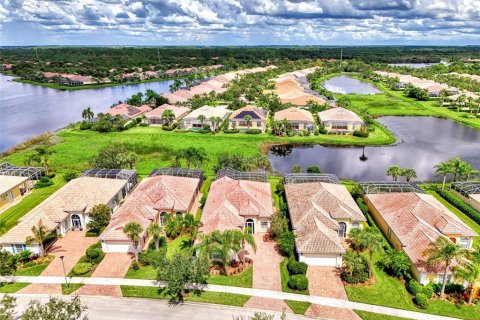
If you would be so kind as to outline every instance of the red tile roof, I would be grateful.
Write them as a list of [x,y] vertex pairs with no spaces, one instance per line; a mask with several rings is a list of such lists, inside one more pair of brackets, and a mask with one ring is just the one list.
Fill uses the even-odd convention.
[[139,107],[134,106],[124,103],[123,103],[113,107],[106,111],[105,110],[105,114],[109,114],[112,116],[120,115],[128,119],[141,115],[153,109],[146,105],[143,105]]

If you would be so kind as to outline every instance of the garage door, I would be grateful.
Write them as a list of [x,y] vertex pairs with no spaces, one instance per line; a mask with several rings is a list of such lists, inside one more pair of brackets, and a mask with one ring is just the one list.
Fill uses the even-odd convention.
[[300,261],[304,262],[309,265],[312,266],[327,266],[340,267],[341,265],[341,257],[337,256],[314,255],[313,255],[304,255],[300,256]]
[[103,242],[102,245],[102,250],[107,253],[128,253],[131,246],[132,245],[128,242],[117,242],[113,243],[107,242]]

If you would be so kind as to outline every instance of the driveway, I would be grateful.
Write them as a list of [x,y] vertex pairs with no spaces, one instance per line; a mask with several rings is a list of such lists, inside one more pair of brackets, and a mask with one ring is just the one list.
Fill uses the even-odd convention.
[[[308,266],[307,277],[309,280],[309,289],[310,295],[320,296],[344,300],[348,300],[343,284],[341,280],[338,268],[332,267],[324,267]],[[342,320],[359,320],[361,319],[353,310],[332,307],[317,305],[311,305],[304,315],[314,317],[319,317]]]
[[[100,264],[97,267],[92,275],[92,278],[123,278],[128,270],[132,260],[131,255],[124,253],[106,253]],[[93,295],[112,296],[121,297],[122,293],[119,285],[85,285],[74,292],[74,294],[85,295]]]
[[[254,235],[257,247],[256,254],[250,248],[248,257],[253,260],[253,288],[258,289],[282,291],[280,269],[279,265],[283,261],[283,257],[279,254],[275,248],[276,242],[263,242],[263,234],[256,234]],[[245,307],[256,308],[292,313],[292,311],[283,300],[257,297],[252,297],[246,302]]]

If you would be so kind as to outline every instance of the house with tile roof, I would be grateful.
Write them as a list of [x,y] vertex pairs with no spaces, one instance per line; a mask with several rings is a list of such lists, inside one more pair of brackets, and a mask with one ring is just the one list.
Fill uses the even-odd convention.
[[[297,180],[286,180],[285,191],[290,218],[293,230],[296,236],[295,241],[295,248],[301,262],[314,266],[327,266],[342,267],[342,255],[346,252],[343,243],[352,228],[362,227],[366,219],[345,186],[339,183],[325,182],[320,179],[323,175],[315,174],[301,174],[304,178]],[[295,176],[294,173],[288,176]]]
[[329,109],[325,110],[318,113],[319,120],[323,125],[327,133],[351,134],[355,131],[363,131],[366,129],[365,124],[361,118],[354,112],[341,107],[336,107]]
[[[0,238],[0,243],[4,249],[15,254],[25,250],[29,250],[35,254],[41,254],[39,244],[27,244],[26,238],[32,235],[32,227],[37,227],[40,223],[45,226],[48,232],[55,235],[60,236],[70,231],[81,230],[85,229],[87,224],[90,220],[88,213],[95,205],[104,204],[114,211],[118,206],[120,202],[129,191],[132,186],[129,183],[129,179],[124,175],[119,175],[115,177],[103,177],[85,175],[70,181],[25,215],[19,220],[18,224]],[[126,175],[136,175],[135,171],[123,170],[118,171],[126,171]]]
[[28,181],[28,177],[16,176],[0,175],[0,213],[2,212],[19,201],[29,189],[27,185]]
[[291,107],[286,109],[279,111],[275,113],[274,118],[277,121],[287,120],[292,126],[294,130],[307,130],[311,132],[314,130],[314,120],[313,115],[309,111],[295,107]]
[[[385,193],[365,193],[364,198],[373,218],[391,244],[398,250],[405,251],[412,263],[412,271],[418,281],[422,284],[426,284],[430,282],[443,282],[444,263],[428,267],[425,252],[435,242],[438,237],[444,237],[466,249],[471,249],[473,242],[473,238],[478,235],[454,214],[431,195],[418,192],[389,192]],[[450,271],[447,275],[449,281],[454,281],[453,275]]]
[[255,179],[251,179],[248,173],[243,173],[228,168],[221,171],[217,174],[217,178],[212,184],[202,213],[200,233],[208,234],[216,230],[222,231],[240,229],[253,234],[258,233],[265,233],[270,226],[270,222],[275,210],[272,197],[270,184],[268,183],[266,174],[260,173],[255,174]]
[[187,115],[182,119],[183,128],[187,130],[199,130],[203,128],[202,123],[199,118],[200,116],[204,116],[205,120],[204,124],[209,124],[213,131],[213,125],[211,119],[214,117],[218,117],[223,120],[227,119],[231,112],[232,111],[226,108],[228,107],[224,105],[214,106],[210,106],[206,105],[197,109],[196,109]]
[[168,104],[164,104],[144,114],[146,115],[148,125],[161,125],[164,123],[164,119],[162,117],[163,113],[167,110],[171,110],[175,117],[173,122],[176,122],[182,118],[192,110],[187,107],[182,107]]
[[[264,109],[248,105],[244,107],[236,110],[231,113],[230,118],[230,124],[232,128],[234,127],[240,130],[246,130],[250,128],[255,129],[259,129],[265,131],[266,124],[268,115],[268,111]],[[252,120],[250,125],[247,125],[245,118],[246,116],[250,116]]]
[[[157,169],[148,177],[142,180],[134,190],[125,200],[121,207],[115,212],[109,224],[100,237],[102,244],[102,248],[104,252],[133,252],[132,242],[128,238],[123,231],[123,227],[128,223],[135,222],[141,225],[143,229],[140,239],[140,249],[148,244],[147,228],[154,222],[159,223],[162,227],[168,215],[183,216],[188,213],[196,214],[199,204],[199,193],[203,177],[201,170],[194,171],[187,169],[182,169],[170,170],[166,169]],[[194,175],[189,175],[188,172],[194,172]]]
[[104,112],[105,114],[109,114],[113,117],[119,115],[126,120],[130,120],[134,118],[138,117],[152,110],[152,108],[146,105],[138,106],[133,106],[126,103],[122,103],[117,105],[116,105]]

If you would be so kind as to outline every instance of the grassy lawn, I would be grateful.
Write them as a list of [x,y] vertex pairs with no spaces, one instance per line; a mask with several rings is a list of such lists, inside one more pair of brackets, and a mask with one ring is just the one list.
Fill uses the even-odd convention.
[[354,311],[364,320],[403,320],[408,318],[403,318],[374,313],[363,311]]
[[207,282],[210,284],[230,286],[252,288],[253,282],[253,267],[251,267],[239,274],[232,275],[228,276],[220,275],[213,275],[208,278]]
[[311,303],[307,302],[296,301],[288,300],[284,300],[285,302],[295,314],[299,314],[304,315],[308,308],[310,307]]
[[14,283],[0,283],[0,293],[14,293],[29,285],[29,283],[20,282],[16,282]]
[[82,287],[85,284],[75,284],[71,283],[67,288],[67,285],[65,284],[61,284],[62,290],[62,294],[67,295],[71,294],[72,293]]
[[166,257],[171,258],[174,254],[182,251],[189,247],[189,242],[190,240],[188,236],[179,236],[167,244],[167,250]]
[[131,265],[125,276],[125,278],[130,279],[138,279],[155,280],[157,275],[157,273],[153,266],[141,266],[138,270],[134,270]]
[[[438,194],[436,191],[432,190],[425,190],[427,193],[432,195],[433,196],[448,209],[452,212],[460,219],[479,235],[480,235],[480,225],[478,224],[462,212],[457,208],[452,205]],[[474,245],[480,245],[480,237],[474,237]]]
[[15,275],[20,276],[38,276],[44,271],[54,258],[53,256],[48,256],[41,262],[37,264],[30,266],[18,268],[16,272],[15,271]]
[[281,282],[282,286],[282,290],[283,292],[294,293],[300,294],[309,295],[309,291],[307,290],[300,291],[296,290],[293,290],[288,287],[288,281],[290,277],[289,273],[287,269],[288,258],[284,258],[284,260],[280,264]]
[[[191,293],[184,301],[221,304],[225,305],[238,306],[243,306],[248,300],[251,296],[243,295],[226,293],[208,292],[203,292],[199,297]],[[168,300],[172,298],[161,291],[156,287],[123,286],[121,286],[122,294],[125,297],[137,297],[141,298],[164,299]]]

